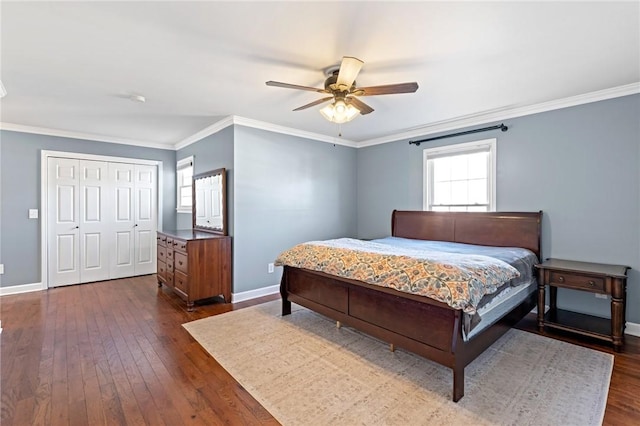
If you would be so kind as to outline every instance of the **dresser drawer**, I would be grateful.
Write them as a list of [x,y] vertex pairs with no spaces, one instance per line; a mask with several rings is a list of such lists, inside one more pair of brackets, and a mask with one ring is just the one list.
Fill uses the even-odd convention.
[[173,238],[169,237],[167,237],[166,240],[166,247],[172,249],[173,247],[173,242],[174,242]]
[[174,249],[177,250],[184,252],[186,255],[187,249],[187,242],[182,240],[175,240],[174,238],[173,245]]
[[174,285],[174,273],[167,272],[165,275],[167,276],[165,278],[166,280],[168,286],[173,287]]
[[174,286],[179,289],[183,291],[186,294],[188,294],[188,276],[184,274],[177,270],[174,274]]
[[556,271],[550,271],[550,284],[570,288],[604,292],[605,290],[605,283],[603,278],[587,276],[579,274]]
[[168,260],[173,260],[174,258],[174,253],[173,249],[169,248],[166,248],[166,254],[165,258],[168,262]]
[[174,271],[174,265],[173,260],[168,259],[166,262],[166,272],[169,273],[173,273]]
[[165,235],[159,234],[161,235],[157,235],[157,241],[158,245],[164,247],[166,246],[167,236]]
[[166,260],[166,247],[162,246],[158,246],[157,249],[157,257],[159,261],[165,262]]
[[184,274],[188,274],[188,259],[186,255],[179,252],[174,252],[175,259],[174,260],[174,265],[175,269],[184,273]]
[[157,264],[157,273],[158,277],[162,279],[162,280],[166,280],[166,273],[167,273],[166,269],[166,265],[164,262],[160,261],[158,261]]

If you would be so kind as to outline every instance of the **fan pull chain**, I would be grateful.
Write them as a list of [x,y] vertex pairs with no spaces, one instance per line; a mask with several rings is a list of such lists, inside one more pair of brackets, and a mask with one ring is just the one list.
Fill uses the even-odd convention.
[[342,138],[340,137],[342,137],[341,128],[341,123],[338,123],[338,137]]

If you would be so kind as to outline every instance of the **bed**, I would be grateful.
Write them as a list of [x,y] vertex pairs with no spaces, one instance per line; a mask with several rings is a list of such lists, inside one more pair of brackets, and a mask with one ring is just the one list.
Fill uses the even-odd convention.
[[[456,402],[464,396],[464,370],[466,366],[535,307],[535,274],[519,294],[516,305],[500,304],[499,316],[474,333],[470,333],[467,308],[454,309],[448,304],[431,298],[310,269],[283,264],[283,274],[280,288],[283,316],[291,313],[291,302],[295,303],[389,343],[391,348],[400,347],[452,369],[453,375],[452,399]],[[393,210],[391,223],[392,237],[414,241],[424,240],[482,246],[524,248],[540,259],[540,237],[542,212],[434,212]]]

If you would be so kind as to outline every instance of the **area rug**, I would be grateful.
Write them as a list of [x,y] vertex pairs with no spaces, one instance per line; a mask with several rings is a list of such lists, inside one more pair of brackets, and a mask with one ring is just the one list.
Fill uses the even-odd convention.
[[465,396],[457,403],[451,402],[452,374],[450,369],[403,350],[390,351],[387,344],[347,327],[337,328],[334,321],[296,305],[292,314],[284,317],[280,316],[280,301],[275,301],[183,324],[188,331],[244,388],[283,425],[534,425],[598,425],[602,423],[613,363],[612,355],[522,331],[512,329],[465,369]]

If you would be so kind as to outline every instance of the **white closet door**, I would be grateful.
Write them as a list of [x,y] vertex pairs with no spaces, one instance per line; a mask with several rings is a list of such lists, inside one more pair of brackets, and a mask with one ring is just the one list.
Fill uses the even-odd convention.
[[105,161],[101,158],[89,160],[78,158],[62,158],[48,157],[47,162],[47,252],[48,286],[52,287],[155,273],[156,268],[157,192],[157,167],[153,165],[138,165]]
[[112,250],[112,256],[110,260],[110,275],[112,279],[135,275],[134,249],[135,245],[134,196],[135,185],[134,180],[134,165],[122,163],[109,163],[108,167],[111,186],[111,199],[109,203],[111,211],[109,215],[111,220],[111,229],[113,245]]
[[80,181],[79,160],[58,158],[48,158],[48,189],[47,206],[49,230],[48,241],[49,286],[53,287],[80,283],[79,248],[79,187]]
[[80,216],[80,234],[79,238],[80,250],[80,283],[106,280],[110,278],[109,263],[110,234],[106,217],[106,194],[108,186],[108,166],[106,162],[84,160],[80,160],[79,164],[80,170],[80,189],[79,194]]
[[135,194],[134,198],[135,202],[134,216],[135,220],[135,252],[134,256],[135,270],[136,275],[152,274],[156,272],[156,256],[157,240],[156,242],[157,214],[156,189],[157,185],[156,170],[156,166],[139,165],[135,165],[134,174]]

